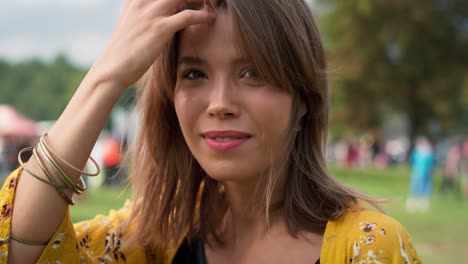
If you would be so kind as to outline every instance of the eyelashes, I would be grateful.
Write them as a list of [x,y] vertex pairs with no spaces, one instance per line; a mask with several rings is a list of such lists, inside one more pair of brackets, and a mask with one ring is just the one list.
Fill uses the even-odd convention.
[[258,78],[258,75],[255,70],[251,69],[247,69],[243,71],[242,70],[241,77],[245,78],[256,79]]
[[[183,71],[181,75],[181,78],[187,80],[191,80],[208,79],[207,75],[203,72],[199,70],[195,69],[188,69],[184,71]],[[250,80],[259,80],[261,79],[255,70],[250,68],[248,68],[241,71],[239,78],[244,79],[244,78]]]
[[189,69],[185,71],[184,71],[182,75],[182,79],[193,80],[204,78],[206,78],[206,75],[202,72],[198,70],[193,69]]

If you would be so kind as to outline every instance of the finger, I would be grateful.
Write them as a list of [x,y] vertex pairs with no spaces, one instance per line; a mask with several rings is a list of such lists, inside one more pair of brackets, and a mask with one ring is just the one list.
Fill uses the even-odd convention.
[[159,5],[158,6],[158,9],[165,13],[176,13],[174,12],[169,12],[172,11],[179,10],[184,4],[187,1],[185,0],[158,0],[155,4]]
[[179,13],[180,12],[187,9],[194,10],[200,10],[204,8],[206,4],[206,6],[213,6],[212,3],[213,1],[216,2],[217,0],[171,0],[160,0],[159,4],[161,8],[166,8],[163,10],[172,10],[171,14]]
[[215,14],[205,9],[201,10],[192,10],[186,9],[172,16],[166,18],[166,22],[171,31],[176,32],[185,28],[191,25],[202,24],[208,24],[212,23],[215,19]]

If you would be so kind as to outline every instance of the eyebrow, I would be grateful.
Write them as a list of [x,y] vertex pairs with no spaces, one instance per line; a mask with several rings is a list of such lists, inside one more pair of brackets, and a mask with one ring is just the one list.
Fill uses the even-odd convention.
[[[183,56],[181,57],[180,57],[177,63],[179,66],[184,64],[189,65],[196,65],[201,66],[206,65],[209,63],[207,61],[198,57],[192,56]],[[239,57],[241,58],[237,58],[231,63],[234,65],[240,65],[247,64],[251,64],[251,60],[250,60],[245,57]]]
[[184,57],[180,57],[177,63],[179,65],[187,64],[190,65],[206,65],[207,63],[206,61],[198,57],[188,56],[182,56]]

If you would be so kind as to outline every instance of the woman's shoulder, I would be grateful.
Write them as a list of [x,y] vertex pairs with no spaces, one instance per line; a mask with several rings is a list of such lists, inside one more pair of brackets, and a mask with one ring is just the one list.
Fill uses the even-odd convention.
[[110,210],[107,215],[98,215],[90,220],[79,222],[74,225],[77,241],[77,248],[80,253],[80,257],[90,263],[94,263],[94,260],[104,261],[99,263],[108,263],[106,261],[111,261],[117,263],[132,262],[138,260],[145,260],[147,257],[145,247],[138,245],[132,246],[123,244],[130,239],[133,232],[136,232],[134,225],[129,221],[133,204],[128,200],[123,207],[117,210]]
[[341,252],[344,254],[343,258],[351,261],[351,263],[360,263],[359,260],[385,260],[381,263],[388,263],[388,259],[393,261],[390,263],[421,263],[408,233],[404,227],[396,220],[387,214],[372,209],[360,207],[347,209],[337,220],[329,221],[325,230],[323,248],[322,254],[331,256],[337,252]]
[[130,217],[132,206],[132,201],[126,201],[124,206],[117,210],[110,210],[107,215],[97,214],[93,219],[79,222],[74,225],[76,231],[84,231],[91,228],[96,227],[105,227],[107,228],[112,227],[121,229],[125,226],[128,221]]
[[354,230],[359,233],[364,232],[378,231],[382,233],[388,233],[387,231],[404,229],[403,227],[397,220],[390,216],[382,212],[373,209],[362,207],[348,208],[340,217],[335,220],[329,221],[327,227],[328,228],[344,230]]
[[406,230],[397,220],[390,216],[377,210],[366,208],[349,208],[339,218],[328,222],[325,233],[324,239],[331,239],[335,238],[339,240],[348,241],[370,245],[377,243],[383,246],[396,246],[410,239]]

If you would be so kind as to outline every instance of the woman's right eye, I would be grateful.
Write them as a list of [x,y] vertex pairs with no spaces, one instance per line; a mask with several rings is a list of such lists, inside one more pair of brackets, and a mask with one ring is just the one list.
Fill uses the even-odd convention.
[[195,80],[203,78],[206,78],[206,76],[203,72],[196,70],[188,70],[184,72],[182,77],[184,78],[182,79]]

